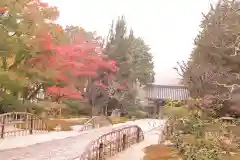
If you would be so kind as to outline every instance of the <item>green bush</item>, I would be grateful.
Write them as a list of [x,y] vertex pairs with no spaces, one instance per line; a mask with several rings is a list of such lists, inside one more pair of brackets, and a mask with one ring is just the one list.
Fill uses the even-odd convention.
[[25,103],[23,104],[22,102],[18,101],[19,102],[13,105],[7,105],[3,107],[0,103],[0,109],[1,113],[14,112],[12,111],[17,112],[28,112],[33,113],[39,115],[45,110],[44,108],[37,105],[38,104],[30,103]]
[[163,115],[166,117],[170,117],[174,119],[186,117],[189,115],[189,111],[191,111],[186,107],[185,106],[179,107],[175,107],[165,106],[163,110]]
[[184,160],[221,160],[224,154],[228,149],[225,149],[230,147],[222,142],[221,137],[226,137],[226,133],[229,134],[226,129],[226,126],[220,122],[215,120],[210,117],[206,118],[200,110],[186,107],[177,108],[171,107],[167,107],[166,113],[171,117],[171,122],[170,122],[173,126],[174,133],[169,137],[168,137],[175,145],[178,149],[182,156]]
[[183,103],[181,101],[177,100],[167,100],[166,99],[165,104],[164,106],[171,107],[179,107],[183,105]]
[[132,112],[128,112],[127,117],[128,115],[128,119],[129,118],[135,117],[139,119],[147,118],[147,115],[149,115],[145,112],[141,111],[130,111]]
[[79,102],[80,101],[67,100],[62,103],[66,104],[68,107],[69,108],[65,108],[63,111],[64,116],[70,116],[79,115],[83,115],[87,116],[91,115],[91,106],[88,105],[90,104]]

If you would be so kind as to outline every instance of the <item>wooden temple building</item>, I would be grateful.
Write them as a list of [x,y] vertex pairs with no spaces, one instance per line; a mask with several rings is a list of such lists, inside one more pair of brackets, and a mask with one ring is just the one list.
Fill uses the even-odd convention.
[[183,86],[175,86],[163,85],[159,85],[149,84],[144,88],[145,94],[145,98],[147,101],[147,109],[150,115],[157,115],[161,114],[161,110],[163,107],[166,100],[176,100],[183,101],[187,100],[190,95],[188,90],[187,87]]

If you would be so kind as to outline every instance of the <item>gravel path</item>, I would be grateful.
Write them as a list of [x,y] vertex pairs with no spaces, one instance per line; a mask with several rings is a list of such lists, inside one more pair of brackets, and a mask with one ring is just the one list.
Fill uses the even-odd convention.
[[[82,132],[75,135],[72,133],[71,137],[69,137],[62,139],[57,139],[43,143],[33,144],[25,142],[26,144],[19,148],[9,149],[0,151],[0,160],[71,160],[75,157],[79,156],[84,150],[87,145],[93,140],[97,138],[101,135],[105,133],[109,132],[114,129],[119,128],[130,125],[135,124],[140,126],[144,132],[153,128],[155,126],[151,126],[148,124],[154,120],[148,119],[146,119],[142,120],[138,120],[133,122],[131,121],[126,123],[120,124],[113,126],[104,127],[87,131]],[[159,123],[159,120],[155,120],[155,124]],[[17,143],[16,140],[15,143]],[[37,135],[36,138],[37,140]]]

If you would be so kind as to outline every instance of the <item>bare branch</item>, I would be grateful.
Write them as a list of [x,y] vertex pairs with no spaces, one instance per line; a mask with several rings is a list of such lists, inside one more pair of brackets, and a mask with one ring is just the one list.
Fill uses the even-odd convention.
[[222,84],[216,81],[214,81],[213,84],[218,84],[216,85],[222,86],[226,88],[228,88],[229,92],[232,93],[238,88],[240,87],[240,84],[231,84],[233,85]]
[[236,76],[236,79],[240,79],[240,74],[238,73],[233,73],[231,74]]
[[177,67],[172,68],[176,71],[179,76],[183,77],[183,75],[179,70]]

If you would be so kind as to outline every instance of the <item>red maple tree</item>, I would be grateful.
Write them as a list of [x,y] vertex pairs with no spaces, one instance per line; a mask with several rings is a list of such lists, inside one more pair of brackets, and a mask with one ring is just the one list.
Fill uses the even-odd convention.
[[61,46],[53,44],[53,37],[49,34],[44,35],[37,38],[41,38],[43,43],[42,48],[48,52],[51,52],[48,54],[38,54],[34,57],[28,60],[27,63],[33,67],[43,71],[46,70],[50,70],[55,71],[51,78],[56,81],[65,84],[60,87],[55,85],[48,87],[46,91],[49,96],[55,97],[62,98],[81,99],[81,93],[77,90],[75,85],[79,77],[86,76],[97,76],[97,72],[99,68],[110,70],[113,72],[116,72],[116,66],[115,62],[106,60],[102,55],[101,50],[98,44],[94,39],[90,41],[86,41],[83,34],[79,34],[77,39],[72,44],[68,45],[63,45]]

